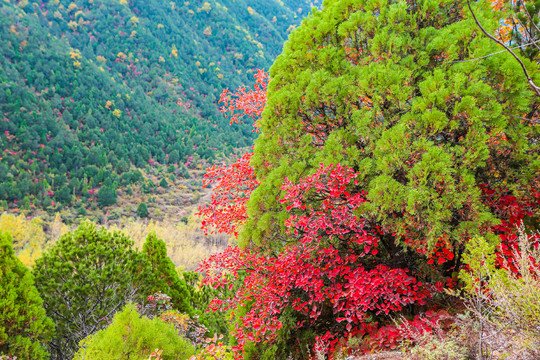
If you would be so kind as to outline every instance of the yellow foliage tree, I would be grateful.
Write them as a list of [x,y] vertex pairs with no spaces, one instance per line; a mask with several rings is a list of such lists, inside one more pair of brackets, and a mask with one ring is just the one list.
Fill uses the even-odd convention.
[[113,115],[118,118],[120,118],[121,114],[122,114],[121,110],[117,109],[116,109],[113,111]]
[[178,52],[176,47],[173,43],[172,48],[170,56],[176,58],[178,57]]
[[53,243],[63,235],[71,230],[62,220],[60,214],[57,213],[54,220],[52,224],[50,224],[49,237]]
[[34,262],[41,254],[47,238],[43,229],[43,223],[41,219],[37,218],[29,220],[23,215],[17,216],[5,213],[0,216],[0,229],[9,232],[13,238],[13,247],[20,260],[27,266],[32,266]]
[[210,26],[208,26],[208,27],[204,29],[203,34],[207,37],[211,36],[212,35],[212,31]]
[[78,25],[78,23],[74,21],[73,22],[72,20],[68,22],[68,27],[73,31],[75,31],[77,29]]
[[206,11],[204,12],[209,13],[211,10],[212,9],[210,4],[207,2],[205,2],[202,7],[197,9],[197,13],[198,12]]
[[109,230],[120,230],[132,239],[135,243],[135,247],[141,249],[147,237],[150,232],[155,232],[157,237],[163,240],[167,246],[167,253],[176,266],[179,266],[186,270],[195,270],[201,260],[216,252],[220,251],[228,245],[228,238],[222,234],[217,234],[206,237],[200,229],[200,218],[192,216],[187,219],[187,223],[182,222],[164,221],[157,221],[151,220],[147,222],[143,220],[130,221],[121,225],[113,225]]
[[111,106],[113,105],[112,101],[108,100],[105,105],[105,109],[106,108],[110,110]]
[[69,52],[71,59],[76,60],[81,59],[82,57],[79,50],[73,50],[73,49]]
[[122,62],[127,58],[127,55],[125,53],[121,52],[120,52],[117,54],[117,58]]

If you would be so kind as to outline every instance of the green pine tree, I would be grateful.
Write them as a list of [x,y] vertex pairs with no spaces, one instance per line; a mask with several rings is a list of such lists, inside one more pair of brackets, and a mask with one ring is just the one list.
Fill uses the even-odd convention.
[[165,242],[158,238],[155,233],[150,233],[147,238],[143,246],[143,251],[151,265],[153,277],[153,282],[150,284],[151,288],[151,293],[155,293],[159,291],[170,296],[172,305],[180,311],[191,314],[193,311],[190,302],[190,294],[185,280],[179,276],[175,269],[174,264],[167,255],[167,250]]
[[186,359],[195,354],[196,348],[186,339],[178,335],[174,326],[163,321],[158,318],[150,319],[146,317],[141,317],[133,304],[127,304],[124,309],[116,314],[108,327],[84,339],[81,343],[81,347],[75,355],[74,360],[93,359],[122,360],[139,360],[148,358],[151,353],[157,349],[162,351],[161,356],[162,360],[179,360]]
[[98,203],[103,207],[112,205],[116,203],[117,201],[117,195],[116,191],[112,186],[108,185],[103,185],[99,190],[97,194]]
[[[483,35],[474,22],[464,2],[453,0],[404,1],[352,0],[329,0],[294,31],[271,69],[267,104],[260,123],[261,132],[252,161],[262,185],[252,194],[248,207],[249,218],[240,243],[276,247],[282,246],[273,239],[284,236],[284,222],[289,215],[279,200],[284,179],[295,181],[314,172],[322,164],[339,164],[351,167],[359,173],[357,190],[368,192],[362,215],[389,234],[384,240],[390,252],[405,236],[423,246],[444,238],[456,244],[498,221],[482,202],[480,184],[509,186],[518,196],[527,195],[523,190],[539,168],[539,127],[529,121],[538,105],[515,59],[508,52],[477,59],[501,50],[495,43]],[[491,32],[500,26],[499,13],[493,11],[487,1],[477,1],[473,6],[482,24]],[[525,59],[525,64],[533,74],[538,74],[536,65]]]
[[52,359],[70,359],[79,347],[79,341],[105,327],[114,314],[129,301],[142,301],[142,298],[150,293],[146,285],[149,281],[150,267],[145,257],[132,249],[133,243],[129,238],[118,232],[109,232],[104,229],[97,229],[95,225],[89,222],[84,222],[73,232],[63,235],[36,263],[33,270],[37,287],[44,301],[44,306],[48,315],[56,322],[57,334],[50,345]]
[[148,206],[143,202],[141,202],[138,207],[136,211],[136,213],[140,218],[144,218],[149,216]]
[[164,178],[162,178],[159,184],[159,186],[165,188],[169,188],[169,185],[166,179]]
[[34,285],[32,274],[18,259],[15,255],[12,244],[12,238],[9,233],[0,231],[0,356],[7,355],[23,360],[36,360],[47,359],[49,355],[45,346],[54,334],[54,323],[47,316],[42,306],[43,301]]

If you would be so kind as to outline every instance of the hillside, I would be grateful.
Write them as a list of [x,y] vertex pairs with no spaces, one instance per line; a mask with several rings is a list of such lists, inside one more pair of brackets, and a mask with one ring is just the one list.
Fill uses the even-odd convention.
[[[313,5],[305,1],[193,1],[161,3],[156,1],[96,0],[33,2],[22,0],[17,3],[3,2],[0,8],[0,145],[4,151],[0,156],[0,199],[2,208],[50,208],[95,200],[94,193],[105,186],[113,196],[116,188],[142,180],[135,169],[162,164],[175,167],[169,171],[180,176],[186,173],[185,164],[227,156],[235,149],[251,145],[254,136],[249,125],[230,125],[219,112],[217,102],[222,89],[253,83],[254,68],[269,68],[290,32]],[[101,207],[115,202],[113,200],[100,202]]]

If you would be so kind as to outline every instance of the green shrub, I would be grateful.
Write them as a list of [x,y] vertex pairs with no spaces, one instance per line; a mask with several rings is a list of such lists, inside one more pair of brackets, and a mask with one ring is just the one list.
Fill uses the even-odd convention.
[[138,207],[136,212],[137,214],[140,218],[144,218],[149,216],[148,206],[144,203],[140,203]]
[[165,323],[157,318],[151,320],[145,316],[141,317],[133,304],[128,304],[122,311],[116,314],[108,327],[82,340],[80,346],[73,360],[140,360],[146,358],[156,349],[162,350],[161,356],[162,360],[177,360],[186,359],[195,354],[196,349],[189,341],[178,335],[173,325]]
[[182,312],[192,314],[193,310],[190,304],[190,294],[184,279],[179,277],[174,264],[167,255],[167,249],[163,240],[157,238],[156,234],[152,232],[148,236],[143,246],[143,252],[146,256],[151,266],[153,277],[152,283],[146,284],[151,288],[150,293],[152,294],[160,291],[170,296],[173,307]]
[[474,349],[479,359],[486,359],[493,353],[498,358],[518,359],[514,355],[519,353],[519,359],[539,359],[540,352],[540,251],[537,247],[539,235],[527,235],[522,227],[519,231],[519,245],[507,261],[505,268],[496,268],[495,263],[495,246],[489,243],[486,239],[479,237],[473,238],[467,245],[464,257],[464,262],[467,266],[460,274],[460,278],[465,282],[465,299],[473,318],[475,344]]
[[81,340],[106,326],[108,320],[129,301],[138,301],[151,292],[147,284],[151,282],[150,266],[145,257],[132,249],[134,243],[123,234],[99,229],[91,222],[84,222],[73,232],[65,234],[37,261],[33,269],[37,288],[43,299],[47,315],[55,321],[58,333],[49,346],[54,360],[71,358]]
[[4,355],[13,356],[20,360],[39,360],[48,358],[48,354],[44,346],[51,338],[54,333],[54,324],[46,315],[45,311],[42,307],[43,302],[34,286],[33,278],[30,272],[16,257],[12,245],[12,237],[8,233],[0,231],[0,358]]

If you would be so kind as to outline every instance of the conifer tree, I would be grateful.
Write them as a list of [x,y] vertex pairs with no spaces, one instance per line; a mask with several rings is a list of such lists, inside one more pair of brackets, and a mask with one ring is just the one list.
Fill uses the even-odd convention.
[[[518,197],[527,195],[527,187],[539,168],[538,150],[540,129],[534,120],[537,105],[517,63],[508,52],[480,58],[501,50],[475,24],[464,2],[455,0],[401,1],[380,2],[376,0],[331,0],[324,3],[323,10],[313,12],[291,36],[271,69],[267,104],[259,124],[261,131],[251,163],[261,184],[254,192],[248,205],[248,220],[240,240],[245,244],[281,247],[274,239],[283,235],[285,221],[289,215],[279,200],[283,195],[281,185],[287,177],[293,183],[313,173],[321,164],[339,164],[350,167],[360,174],[357,183],[357,191],[367,191],[367,202],[358,211],[384,233],[384,243],[391,249],[396,242],[406,241],[414,247],[433,246],[441,239],[456,244],[496,223],[496,216],[483,204],[480,185],[508,187]],[[491,33],[499,26],[498,12],[494,12],[485,0],[473,3],[476,15]],[[524,59],[531,72],[538,76],[536,64]]]
[[155,293],[159,291],[170,296],[172,305],[177,309],[183,312],[192,314],[192,309],[190,303],[190,296],[188,288],[184,279],[179,277],[178,273],[176,272],[174,264],[167,255],[167,250],[165,242],[158,238],[155,233],[150,233],[147,238],[143,246],[143,252],[151,265],[152,273],[152,280],[150,293]]
[[112,205],[116,203],[117,201],[117,194],[115,189],[110,185],[103,185],[98,192],[97,196],[100,206],[104,207]]
[[134,243],[123,234],[100,229],[90,222],[84,222],[73,232],[65,234],[37,261],[33,269],[37,287],[44,301],[44,306],[48,315],[55,321],[57,328],[57,335],[50,344],[52,359],[71,359],[78,348],[81,340],[105,327],[115,313],[130,301],[141,301],[143,296],[148,295],[149,291],[146,285],[149,281],[149,265],[145,257],[132,249]]
[[11,356],[21,360],[39,360],[49,358],[45,345],[52,337],[54,333],[54,323],[47,316],[42,306],[43,301],[34,285],[33,277],[30,272],[16,257],[12,246],[12,239],[9,233],[0,231],[0,356],[5,355]]
[[141,317],[133,304],[127,304],[124,309],[116,314],[108,327],[86,338],[81,342],[82,346],[75,355],[74,360],[93,359],[122,360],[138,360],[147,358],[155,349],[161,350],[161,360],[177,360],[186,359],[195,353],[195,347],[186,339],[180,336],[173,325],[167,323],[158,318],[150,319],[145,316]]
[[148,206],[143,202],[141,202],[138,207],[136,211],[137,215],[141,218],[145,218],[149,216]]

